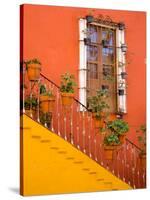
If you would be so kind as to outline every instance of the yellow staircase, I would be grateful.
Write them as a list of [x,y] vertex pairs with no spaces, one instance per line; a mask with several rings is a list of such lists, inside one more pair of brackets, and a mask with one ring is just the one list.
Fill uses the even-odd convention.
[[64,193],[89,192],[112,190],[120,190],[131,189],[131,187],[113,175],[94,161],[63,139],[42,126],[24,114],[22,117],[22,123],[20,139],[21,149],[21,180],[20,191],[23,196],[32,195],[53,194]]

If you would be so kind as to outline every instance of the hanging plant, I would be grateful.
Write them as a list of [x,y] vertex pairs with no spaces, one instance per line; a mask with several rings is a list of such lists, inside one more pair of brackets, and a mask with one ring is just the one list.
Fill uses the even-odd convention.
[[119,89],[118,92],[119,96],[123,96],[124,94],[124,89]]
[[89,10],[89,12],[86,16],[87,23],[92,23],[94,20],[93,14],[94,10]]
[[87,23],[92,23],[94,21],[94,17],[91,15],[87,15],[86,17]]
[[127,50],[127,45],[125,44],[121,44],[121,49],[123,53],[124,51],[124,54]]
[[90,45],[91,43],[91,38],[84,38],[84,44],[86,45]]
[[127,75],[127,73],[125,72],[121,72],[121,77],[122,79],[126,79]]
[[124,30],[125,28],[125,24],[123,22],[119,22],[118,24],[119,30]]

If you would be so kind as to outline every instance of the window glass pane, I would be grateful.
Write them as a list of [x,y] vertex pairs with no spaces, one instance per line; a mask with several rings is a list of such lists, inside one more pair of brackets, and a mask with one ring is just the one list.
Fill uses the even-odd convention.
[[95,46],[87,46],[87,60],[90,61],[97,61],[98,57],[98,48]]
[[102,51],[102,62],[106,64],[113,64],[114,62],[114,52],[113,48],[103,48]]
[[114,32],[110,30],[102,30],[102,40],[106,40],[108,45],[111,46],[114,44],[114,39],[113,41],[114,33]]
[[96,43],[97,41],[97,30],[95,26],[91,26],[88,28],[89,34],[89,36],[88,36],[91,40],[91,42]]
[[97,64],[89,64],[88,66],[89,74],[91,79],[98,79],[98,68]]
[[114,32],[110,30],[105,30],[105,28],[102,32],[102,40],[105,40],[105,42],[108,46],[107,48],[103,47],[102,50],[102,59],[103,63],[108,64],[113,64],[114,62],[114,47],[112,47],[114,44]]

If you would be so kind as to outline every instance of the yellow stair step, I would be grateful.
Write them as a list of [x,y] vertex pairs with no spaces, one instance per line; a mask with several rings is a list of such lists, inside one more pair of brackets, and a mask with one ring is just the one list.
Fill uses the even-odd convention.
[[22,151],[21,156],[22,156],[21,175],[22,175],[21,182],[21,192],[23,196],[32,195],[52,194],[67,193],[86,192],[90,192],[110,190],[121,190],[132,189],[129,185],[125,183],[116,177],[80,151],[74,147],[69,143],[54,133],[51,132],[25,115],[22,116],[23,123],[25,126],[21,132],[21,147]]

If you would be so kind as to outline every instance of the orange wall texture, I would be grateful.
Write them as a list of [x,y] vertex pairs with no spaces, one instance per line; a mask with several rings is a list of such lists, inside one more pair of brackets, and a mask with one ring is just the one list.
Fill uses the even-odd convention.
[[[23,43],[23,59],[39,58],[42,63],[42,73],[49,78],[58,84],[60,84],[60,75],[68,71],[74,74],[78,77],[79,55],[79,27],[78,22],[79,18],[84,17],[89,13],[90,9],[84,8],[62,7],[36,5],[23,5]],[[121,11],[113,10],[95,9],[93,14],[95,17],[101,14],[105,16],[108,15],[113,19],[111,20],[118,22],[122,21],[126,24],[125,39],[128,46],[127,59],[130,63],[127,67],[127,74],[128,72],[127,82],[128,86],[127,91],[127,113],[124,119],[129,122],[131,134],[128,134],[129,139],[136,142],[135,131],[141,124],[145,123],[146,119],[146,12],[141,12]]]

